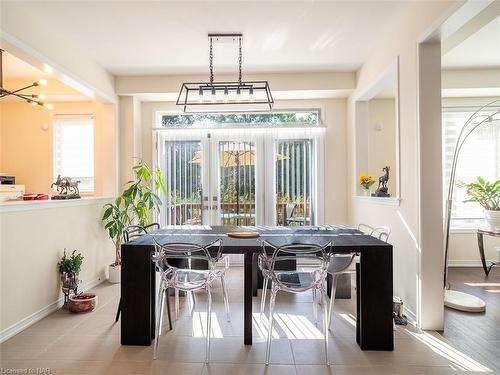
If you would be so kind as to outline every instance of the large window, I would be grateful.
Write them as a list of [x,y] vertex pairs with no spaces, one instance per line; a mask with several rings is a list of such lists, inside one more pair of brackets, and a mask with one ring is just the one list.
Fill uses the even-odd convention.
[[193,115],[158,113],[155,136],[156,148],[158,152],[157,164],[163,171],[166,177],[167,194],[163,198],[167,212],[160,220],[163,225],[281,225],[292,226],[321,224],[323,219],[323,151],[324,129],[319,123],[319,110],[262,114],[233,114],[217,115],[207,114]]
[[79,188],[81,192],[94,192],[94,127],[91,115],[79,116],[54,116],[54,145],[53,150],[54,166],[53,170],[54,180],[60,175],[63,177],[70,177],[74,181],[80,181]]
[[[477,128],[466,141],[461,150],[457,166],[456,181],[467,183],[474,181],[478,175],[490,180],[498,179],[500,175],[500,131],[498,126],[489,126],[485,124]],[[444,195],[446,200],[452,163],[453,154],[458,135],[469,117],[475,112],[478,108],[443,108],[443,125]],[[484,224],[484,216],[482,207],[476,203],[463,203],[467,198],[465,189],[455,186],[452,208],[452,228],[476,228]]]

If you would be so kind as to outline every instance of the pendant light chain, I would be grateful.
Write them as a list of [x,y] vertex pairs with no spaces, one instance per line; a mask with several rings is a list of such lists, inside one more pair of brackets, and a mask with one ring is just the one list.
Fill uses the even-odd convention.
[[213,65],[213,46],[212,39],[210,36],[209,58],[209,62],[210,76],[210,83],[212,84],[214,80]]
[[243,38],[239,37],[239,83],[241,87],[242,81],[242,39]]
[[[271,111],[274,103],[270,87],[268,81],[243,81],[242,33],[237,34],[208,34],[209,44],[209,80],[202,82],[186,82],[182,84],[177,100],[176,104],[183,107],[183,112],[203,112],[215,110],[217,113],[229,111],[243,111],[249,109],[257,111]],[[230,81],[216,81],[214,67],[214,42],[230,42],[234,49],[234,43],[238,42],[238,78]]]

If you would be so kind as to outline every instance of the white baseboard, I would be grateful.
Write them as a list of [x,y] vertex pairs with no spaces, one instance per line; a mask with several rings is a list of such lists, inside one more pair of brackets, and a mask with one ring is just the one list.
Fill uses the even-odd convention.
[[[62,307],[64,301],[64,297],[60,297],[59,299],[46,306],[32,314],[15,323],[9,327],[0,332],[0,343],[2,343],[8,339],[32,325]],[[103,273],[97,278],[87,283],[83,284],[80,288],[81,291],[86,291],[93,288],[101,283],[106,280],[106,275]]]
[[[482,263],[481,260],[448,260],[448,266],[451,267],[482,267]],[[489,262],[488,259],[487,262]]]
[[417,322],[417,318],[415,313],[411,310],[404,306],[404,315],[407,317],[408,323],[414,326],[416,326]]

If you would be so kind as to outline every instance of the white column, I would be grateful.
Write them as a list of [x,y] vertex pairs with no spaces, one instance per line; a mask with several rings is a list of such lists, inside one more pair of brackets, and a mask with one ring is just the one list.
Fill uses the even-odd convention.
[[427,330],[442,330],[444,326],[444,296],[443,273],[444,262],[443,241],[443,213],[442,180],[441,85],[441,44],[437,43],[423,43],[418,46],[418,149],[419,155],[418,178],[419,200],[420,252],[419,277],[417,281],[417,286],[419,295],[418,322],[420,328]]

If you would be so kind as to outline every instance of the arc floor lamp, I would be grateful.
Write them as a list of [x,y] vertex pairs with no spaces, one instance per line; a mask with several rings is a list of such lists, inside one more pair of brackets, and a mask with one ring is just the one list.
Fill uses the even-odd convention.
[[445,252],[445,266],[444,273],[445,295],[444,301],[445,306],[462,311],[473,312],[483,312],[485,309],[485,302],[479,298],[469,294],[457,291],[451,289],[447,279],[448,275],[448,261],[449,239],[453,196],[455,184],[455,177],[458,161],[462,147],[471,134],[478,128],[482,126],[493,126],[500,124],[500,100],[495,100],[478,109],[475,113],[471,115],[462,128],[456,142],[454,151],[447,197],[446,203],[445,220],[445,242],[444,246]]

